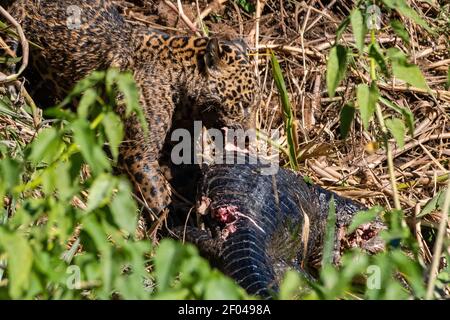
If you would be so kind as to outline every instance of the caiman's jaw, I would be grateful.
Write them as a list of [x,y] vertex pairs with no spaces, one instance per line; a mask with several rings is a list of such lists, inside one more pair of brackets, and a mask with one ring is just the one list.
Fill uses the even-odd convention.
[[212,211],[212,218],[224,225],[221,236],[224,241],[226,238],[237,230],[236,223],[240,216],[241,215],[236,206],[228,205],[230,206],[225,206],[217,208]]
[[347,234],[344,227],[339,229],[338,236],[338,240],[340,243],[340,257],[345,250],[358,247],[371,254],[375,254],[384,250],[385,248],[385,243],[380,236],[382,230],[386,229],[385,225],[378,221],[374,221],[360,225],[356,230],[351,233]]
[[[220,229],[220,239],[224,240],[232,233],[233,233],[237,230],[235,224],[236,222],[242,214],[239,212],[237,207],[232,205],[225,205],[215,208],[211,207],[212,200],[206,196],[202,196],[197,203],[197,213],[203,216],[209,215],[213,222],[219,225]],[[208,226],[211,228],[214,226]]]

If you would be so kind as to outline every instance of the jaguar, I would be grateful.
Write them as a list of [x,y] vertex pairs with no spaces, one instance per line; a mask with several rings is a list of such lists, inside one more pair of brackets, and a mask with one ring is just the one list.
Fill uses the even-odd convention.
[[121,172],[127,174],[136,192],[154,213],[159,214],[171,203],[171,189],[160,165],[161,150],[172,127],[175,112],[181,108],[194,120],[199,120],[208,128],[238,127],[249,128],[254,126],[255,110],[259,100],[259,93],[256,73],[245,42],[239,39],[230,41],[211,37],[169,35],[159,31],[127,22],[112,2],[105,0],[54,0],[50,1],[30,0],[16,0],[7,9],[21,25],[28,40],[34,44],[31,54],[32,65],[56,97],[62,99],[76,83],[95,70],[105,70],[113,67],[123,71],[131,71],[140,93],[140,102],[149,130],[148,138],[136,115],[125,118],[123,108],[118,107],[119,114],[123,117],[125,126],[125,138],[120,148],[119,167]]

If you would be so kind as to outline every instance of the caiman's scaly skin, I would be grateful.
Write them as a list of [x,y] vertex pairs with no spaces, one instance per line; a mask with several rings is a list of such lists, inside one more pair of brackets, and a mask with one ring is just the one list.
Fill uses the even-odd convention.
[[[276,174],[270,175],[261,174],[264,167],[260,164],[245,165],[214,165],[204,169],[198,205],[209,230],[205,231],[192,227],[177,229],[177,234],[183,234],[186,240],[196,244],[204,256],[208,258],[218,267],[238,282],[247,292],[267,298],[277,291],[280,280],[286,270],[290,268],[306,273],[316,266],[321,257],[329,207],[329,201],[334,195],[336,210],[336,230],[349,225],[356,211],[365,210],[363,206],[318,187],[306,184],[300,176],[292,171],[280,168]],[[339,262],[341,246],[340,236],[336,235],[333,259],[335,263]],[[370,230],[370,239],[374,238],[383,226],[375,222]],[[381,245],[374,240],[371,245]]]
[[[189,108],[187,112],[193,119],[202,120],[207,127],[240,126],[247,127],[251,125],[258,92],[254,69],[247,57],[245,44],[239,41],[223,41],[213,38],[173,36],[141,27],[133,27],[125,21],[111,2],[103,0],[18,0],[13,3],[9,10],[22,26],[28,39],[41,47],[32,51],[33,64],[57,96],[63,97],[76,82],[95,70],[102,70],[112,67],[132,71],[140,91],[140,102],[150,129],[149,142],[145,141],[141,127],[134,116],[126,120],[126,138],[120,150],[121,169],[128,174],[137,191],[153,211],[159,212],[171,202],[170,188],[161,171],[158,160],[176,108]],[[81,26],[74,25],[74,12],[80,12]]]

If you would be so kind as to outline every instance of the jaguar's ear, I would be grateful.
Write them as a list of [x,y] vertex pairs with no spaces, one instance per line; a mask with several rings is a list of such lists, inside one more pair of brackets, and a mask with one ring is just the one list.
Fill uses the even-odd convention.
[[243,38],[234,38],[236,39],[232,39],[231,41],[243,54],[247,54],[249,50],[248,44],[246,42]]
[[205,60],[206,65],[208,68],[212,68],[216,67],[219,63],[221,58],[221,51],[218,38],[210,38],[208,42],[206,47]]

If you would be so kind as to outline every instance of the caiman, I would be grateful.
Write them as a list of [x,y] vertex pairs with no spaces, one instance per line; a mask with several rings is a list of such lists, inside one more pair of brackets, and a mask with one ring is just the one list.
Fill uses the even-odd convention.
[[320,266],[330,201],[334,197],[336,223],[334,247],[332,258],[334,263],[338,265],[343,249],[358,246],[370,252],[382,250],[383,244],[378,234],[385,226],[379,221],[364,224],[350,235],[345,235],[345,228],[349,226],[355,213],[366,210],[364,206],[317,186],[306,183],[300,175],[291,170],[280,168],[276,173],[268,174],[264,172],[264,164],[254,164],[214,165],[203,168],[197,201],[197,211],[202,215],[205,229],[189,226],[178,228],[175,232],[186,241],[196,244],[202,254],[226,274],[230,276],[249,293],[270,299],[278,290],[280,282],[286,270],[293,269],[309,275]]

